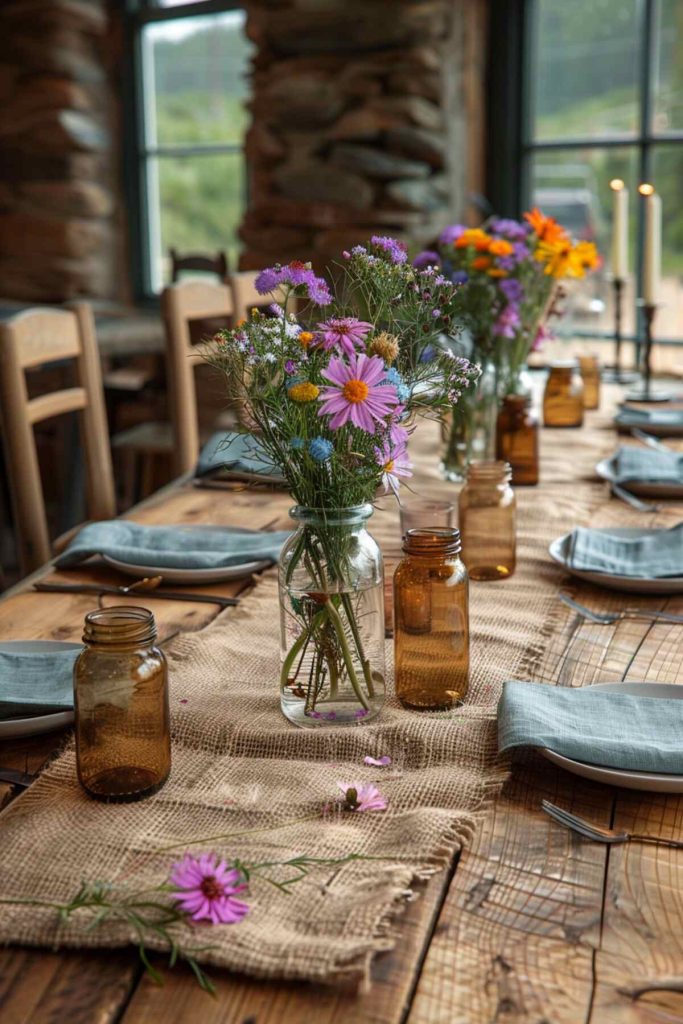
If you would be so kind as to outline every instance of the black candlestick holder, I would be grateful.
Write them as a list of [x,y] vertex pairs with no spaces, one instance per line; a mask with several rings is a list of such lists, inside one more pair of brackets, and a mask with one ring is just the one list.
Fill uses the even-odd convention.
[[653,323],[658,307],[656,303],[642,302],[644,333],[644,341],[642,363],[642,386],[628,393],[625,397],[627,402],[665,402],[671,400],[672,394],[659,391],[653,391],[651,387],[651,363],[653,336]]
[[612,284],[614,299],[614,322],[615,356],[614,365],[604,367],[602,378],[605,382],[621,384],[632,384],[638,379],[638,374],[632,371],[624,371],[622,367],[622,315],[624,291],[626,283],[624,279],[612,278]]

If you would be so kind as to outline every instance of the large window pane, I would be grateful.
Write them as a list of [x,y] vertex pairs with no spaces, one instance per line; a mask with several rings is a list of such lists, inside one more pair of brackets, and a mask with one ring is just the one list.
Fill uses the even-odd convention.
[[629,132],[635,133],[638,126],[638,109],[639,41],[641,34],[641,4],[636,0],[538,0],[534,32],[535,50],[532,74],[532,136],[539,140],[560,139],[570,137],[608,137]]
[[655,324],[656,334],[662,337],[683,337],[683,145],[673,144],[657,146],[653,153],[653,182],[662,199],[663,214],[662,221],[663,248],[662,255],[662,283],[660,299],[662,306],[658,312]]
[[532,201],[546,213],[556,218],[577,238],[594,241],[603,259],[603,265],[600,270],[583,280],[571,283],[566,317],[561,325],[562,331],[581,330],[612,331],[614,326],[611,288],[609,284],[612,209],[612,194],[608,183],[615,178],[623,179],[628,189],[631,203],[630,234],[631,277],[625,292],[623,329],[628,332],[635,330],[635,257],[637,180],[637,151],[635,147],[540,151],[533,155],[531,167]]
[[241,143],[248,119],[245,103],[247,95],[247,75],[252,47],[244,34],[245,12],[240,10],[220,14],[178,19],[149,24],[144,30],[146,143],[148,147],[189,144],[224,143]]
[[654,120],[653,129],[657,133],[683,129],[683,3],[679,0],[659,0],[658,11],[657,47]]
[[180,157],[162,156],[149,161],[149,198],[158,197],[158,223],[152,215],[152,282],[155,292],[168,282],[170,275],[168,252],[172,246],[183,252],[213,254],[220,250],[227,251],[232,266],[236,266],[239,243],[237,234],[244,205],[244,162],[241,154],[198,154]]

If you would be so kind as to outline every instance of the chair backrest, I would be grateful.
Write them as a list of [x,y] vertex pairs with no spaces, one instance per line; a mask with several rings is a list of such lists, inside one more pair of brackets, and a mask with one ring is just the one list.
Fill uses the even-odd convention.
[[185,271],[196,271],[216,274],[220,281],[224,281],[228,275],[229,267],[228,261],[225,251],[220,251],[214,256],[209,256],[202,254],[190,253],[181,255],[172,247],[169,251],[171,262],[171,278],[173,283],[177,282],[180,274]]
[[[79,301],[64,309],[37,308],[25,310],[0,324],[0,387],[3,433],[22,570],[31,571],[50,559],[51,553],[46,513],[33,425],[50,417],[73,411],[80,412],[85,461],[88,513],[91,519],[110,518],[116,514],[115,493],[99,358],[92,310],[88,304]],[[77,386],[29,399],[25,370],[64,360],[75,360]]]
[[188,280],[166,288],[162,294],[161,303],[166,332],[169,376],[169,395],[174,434],[175,471],[180,474],[193,471],[199,455],[200,441],[196,390],[193,367],[202,361],[201,350],[191,342],[190,322],[196,320],[233,318],[234,308],[232,293],[228,286],[204,281]]

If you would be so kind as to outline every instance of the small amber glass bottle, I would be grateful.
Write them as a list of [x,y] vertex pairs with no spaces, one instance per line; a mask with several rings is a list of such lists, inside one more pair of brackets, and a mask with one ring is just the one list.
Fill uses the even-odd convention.
[[516,503],[514,493],[510,485],[511,471],[509,464],[502,461],[482,461],[470,463],[466,482],[459,495],[459,523],[463,552],[463,559],[471,579],[491,581],[508,577],[514,572],[516,563]]
[[394,574],[394,605],[395,685],[397,697],[405,707],[418,710],[440,710],[452,708],[462,702],[467,693],[469,672],[469,637],[468,576],[460,556],[460,535],[457,529],[446,528],[410,529],[405,536],[403,544],[404,557]]
[[153,614],[143,607],[120,606],[91,612],[86,616],[83,640],[86,646],[77,659],[74,670],[75,728],[78,778],[85,790],[95,798],[112,802],[134,801],[156,792],[168,778],[171,764],[167,669],[165,656],[155,645],[157,633]]
[[599,408],[600,402],[601,373],[599,360],[596,355],[588,355],[579,357],[579,367],[584,389],[583,396],[583,405],[585,410],[595,410]]
[[512,471],[512,481],[514,485],[537,485],[539,478],[539,431],[537,418],[531,407],[531,398],[527,395],[511,395],[505,397],[498,415],[496,433],[496,458],[510,464]]
[[544,392],[543,407],[544,425],[548,427],[580,427],[583,423],[583,385],[577,370],[577,364],[575,359],[552,363]]

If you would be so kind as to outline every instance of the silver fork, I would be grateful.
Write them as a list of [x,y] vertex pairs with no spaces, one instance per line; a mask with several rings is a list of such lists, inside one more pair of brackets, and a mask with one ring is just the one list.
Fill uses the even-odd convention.
[[633,437],[654,450],[666,452],[672,452],[671,448],[653,436],[635,427],[633,427],[630,432]]
[[683,616],[663,611],[634,608],[628,608],[613,612],[597,612],[582,605],[564,593],[560,593],[559,597],[562,602],[584,617],[598,624],[607,625],[626,619],[640,619],[683,624]]
[[558,823],[593,841],[609,844],[619,844],[631,841],[635,841],[683,849],[683,840],[671,839],[644,833],[633,833],[611,829],[602,828],[564,810],[544,799],[541,805],[543,810]]

